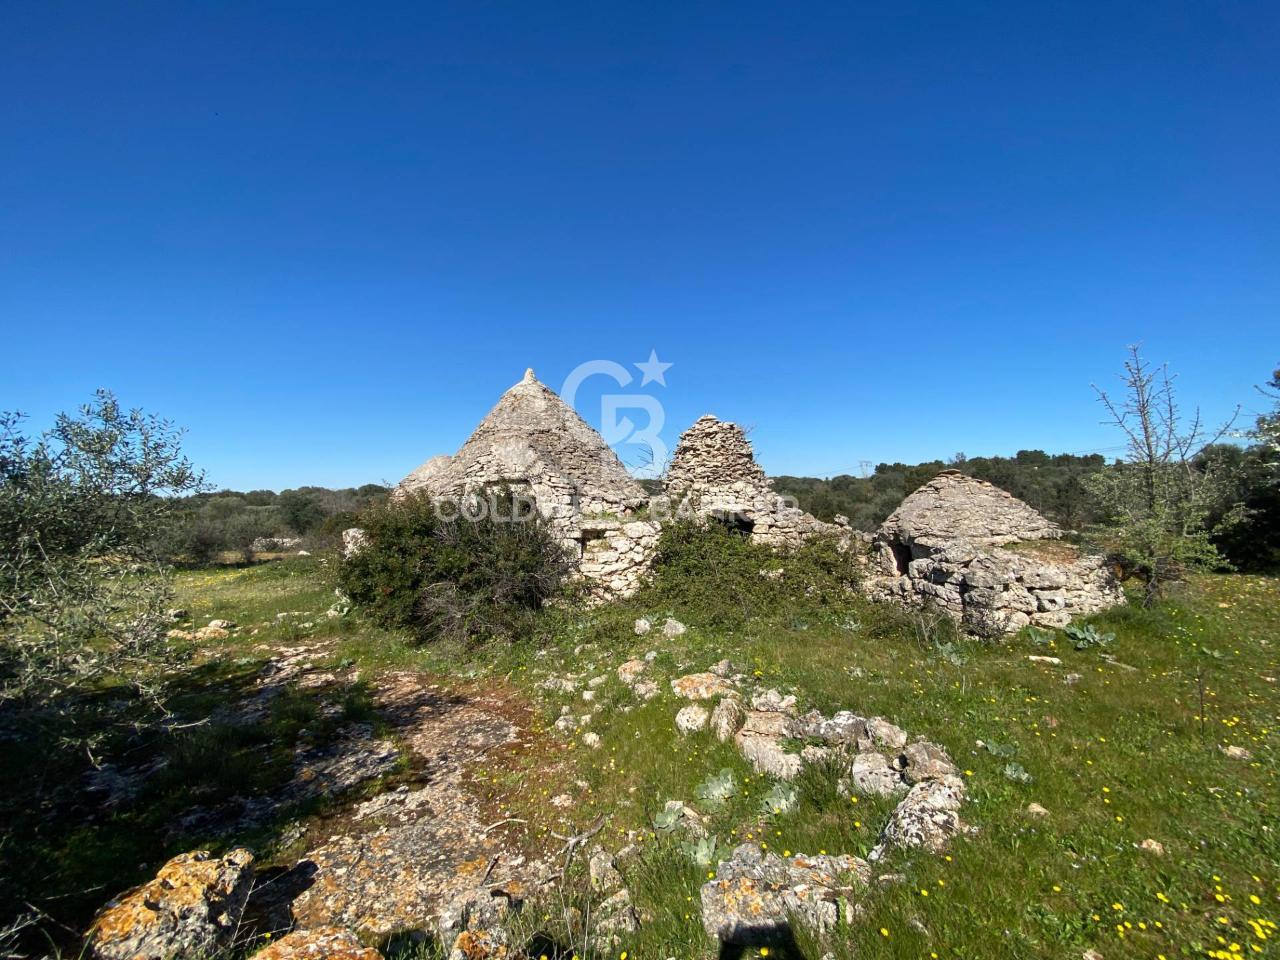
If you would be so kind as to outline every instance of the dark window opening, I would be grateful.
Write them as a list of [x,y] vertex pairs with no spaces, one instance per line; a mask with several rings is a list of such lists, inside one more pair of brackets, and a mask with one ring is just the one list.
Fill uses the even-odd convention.
[[592,529],[581,531],[578,537],[580,556],[586,553],[588,542],[603,540],[607,534],[604,530]]
[[754,521],[735,511],[713,511],[710,517],[722,524],[731,532],[747,537],[751,536],[755,525]]

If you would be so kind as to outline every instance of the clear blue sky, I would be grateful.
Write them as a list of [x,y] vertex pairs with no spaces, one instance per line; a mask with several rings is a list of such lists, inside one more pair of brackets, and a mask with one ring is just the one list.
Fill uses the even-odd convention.
[[[770,473],[856,473],[860,462],[1114,447],[1089,385],[1110,382],[1130,341],[1179,371],[1185,401],[1213,415],[1262,404],[1252,390],[1280,360],[1280,8],[1273,3],[615,4],[56,3],[8,2],[0,13],[0,408],[27,410],[38,425],[102,387],[188,427],[188,450],[217,484],[239,488],[394,481],[430,454],[454,451],[498,396],[531,365],[554,388],[582,361],[670,361],[665,383],[644,386],[665,408],[667,442],[704,411],[752,425],[759,457]],[[605,376],[584,385],[579,408],[597,422]]]

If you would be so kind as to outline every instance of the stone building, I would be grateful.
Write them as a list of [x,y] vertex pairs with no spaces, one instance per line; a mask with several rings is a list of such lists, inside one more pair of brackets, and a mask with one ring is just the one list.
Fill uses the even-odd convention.
[[1084,554],[1072,545],[1060,542],[1061,530],[1031,507],[991,484],[948,469],[909,495],[873,536],[872,576],[868,578],[867,590],[872,596],[913,604],[931,602],[975,632],[990,635],[1015,631],[1028,624],[1061,627],[1075,615],[1091,612],[1124,602],[1124,596],[1102,556]]
[[602,595],[624,595],[634,590],[649,564],[658,535],[658,524],[638,517],[650,498],[599,434],[529,369],[522,380],[507,390],[455,455],[433,457],[402,480],[391,495],[397,499],[418,491],[436,499],[457,499],[503,486],[531,500],[578,559],[581,574],[599,586]]
[[764,472],[755,461],[751,444],[738,424],[722,421],[711,415],[704,415],[681,435],[667,471],[664,484],[665,512],[674,517],[691,516],[713,517],[750,535],[753,540],[775,547],[794,546],[815,535],[847,535],[846,529],[820,521],[796,507],[774,491]]

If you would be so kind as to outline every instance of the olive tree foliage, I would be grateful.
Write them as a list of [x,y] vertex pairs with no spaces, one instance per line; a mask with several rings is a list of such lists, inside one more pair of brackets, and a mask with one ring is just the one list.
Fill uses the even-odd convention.
[[201,489],[204,480],[180,450],[181,432],[170,423],[137,410],[125,411],[110,392],[102,390],[75,414],[60,414],[52,427],[35,437],[26,434],[22,414],[0,412],[0,700],[45,700],[74,687],[112,675],[145,691],[157,660],[165,655],[164,607],[170,596],[170,582],[159,545],[177,509],[175,496]]
[[[1190,571],[1223,563],[1211,539],[1210,512],[1221,506],[1230,482],[1221,469],[1224,460],[1199,455],[1227,434],[1235,417],[1213,432],[1206,430],[1198,411],[1186,418],[1177,403],[1173,377],[1165,366],[1153,367],[1133,345],[1123,371],[1124,394],[1116,397],[1094,386],[1110,422],[1125,435],[1127,449],[1125,458],[1084,480],[1103,518],[1093,531],[1127,572],[1144,584],[1144,603],[1150,604],[1160,597],[1169,583],[1180,580]],[[1222,522],[1233,522],[1229,515]]]

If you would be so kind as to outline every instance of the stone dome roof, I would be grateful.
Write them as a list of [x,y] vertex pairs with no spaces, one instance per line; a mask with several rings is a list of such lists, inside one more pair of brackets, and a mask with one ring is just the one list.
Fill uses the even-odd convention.
[[966,541],[975,545],[994,546],[1014,541],[1053,538],[1060,536],[1059,528],[1027,504],[992,484],[963,474],[956,470],[946,470],[907,496],[879,529],[878,538],[904,543],[919,541],[936,542]]

